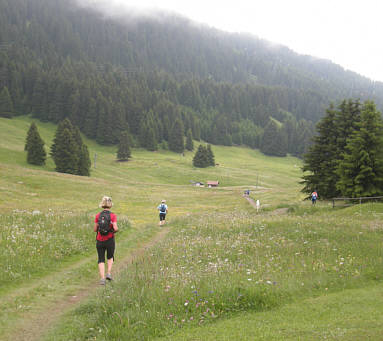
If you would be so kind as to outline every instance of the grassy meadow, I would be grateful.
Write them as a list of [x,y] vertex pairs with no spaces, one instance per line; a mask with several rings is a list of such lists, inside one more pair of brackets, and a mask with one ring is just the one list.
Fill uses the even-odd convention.
[[[51,340],[231,340],[235,338],[246,340],[352,340],[363,339],[380,340],[383,308],[376,297],[383,297],[381,286],[383,277],[382,226],[383,205],[370,203],[360,206],[332,209],[331,204],[319,201],[313,208],[300,191],[300,161],[295,158],[271,158],[249,148],[212,146],[218,166],[202,169],[192,167],[193,153],[188,152],[183,156],[162,150],[153,153],[134,148],[130,162],[115,162],[116,147],[101,146],[85,138],[93,162],[97,153],[96,163],[89,178],[56,173],[51,158],[44,167],[28,166],[23,143],[32,118],[23,116],[9,120],[0,118],[0,129],[6,136],[0,140],[0,186],[3,194],[0,198],[1,219],[0,242],[4,270],[0,276],[1,314],[0,331],[5,340],[15,339],[13,331],[33,319],[43,310],[50,309],[59,299],[64,300],[91,283],[97,283],[97,269],[92,221],[102,195],[111,195],[114,202],[113,211],[118,215],[121,234],[117,235],[117,263],[146,240],[148,241],[159,232],[156,207],[164,197],[169,205],[168,232],[166,238],[148,249],[140,258],[124,266],[114,282],[80,303],[38,339]],[[49,147],[56,129],[53,124],[36,122],[42,137]],[[250,189],[252,198],[261,200],[262,208],[259,214],[242,196],[244,189]],[[198,188],[191,185],[191,181],[220,180],[219,188]]]

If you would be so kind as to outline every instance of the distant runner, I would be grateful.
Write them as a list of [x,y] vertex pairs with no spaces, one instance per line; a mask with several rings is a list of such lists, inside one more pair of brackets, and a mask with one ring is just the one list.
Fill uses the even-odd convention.
[[316,191],[313,191],[311,195],[312,205],[315,205],[316,203],[316,201],[318,197],[318,195]]
[[257,212],[259,212],[260,206],[260,200],[257,199],[256,202],[256,208]]
[[166,200],[162,200],[160,205],[157,208],[159,212],[159,216],[160,220],[159,224],[160,226],[166,223],[165,222],[166,215],[168,212],[168,206],[166,204]]
[[[115,243],[114,234],[118,231],[117,222],[117,218],[115,214],[110,211],[112,205],[112,200],[110,197],[104,196],[99,206],[104,210],[97,214],[95,218],[94,231],[97,232],[96,241],[96,245],[98,256],[98,266],[101,279],[100,280],[100,285],[105,285],[106,279],[111,281],[112,279],[111,271],[114,260]],[[107,273],[105,277],[105,251],[107,254]]]

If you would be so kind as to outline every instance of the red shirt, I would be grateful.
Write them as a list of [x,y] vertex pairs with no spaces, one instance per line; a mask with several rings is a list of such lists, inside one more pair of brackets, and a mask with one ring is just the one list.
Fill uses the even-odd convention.
[[[105,241],[110,239],[114,237],[114,233],[112,232],[110,232],[106,235],[101,235],[98,231],[96,239],[99,241]],[[117,222],[117,218],[115,214],[111,212],[110,213],[111,222],[110,227],[112,231],[113,229],[113,224],[111,223]],[[95,223],[98,223],[100,212],[96,215],[95,219]]]

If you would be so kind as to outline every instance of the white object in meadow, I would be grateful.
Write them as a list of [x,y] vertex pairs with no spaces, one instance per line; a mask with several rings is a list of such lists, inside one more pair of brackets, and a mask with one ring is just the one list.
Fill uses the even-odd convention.
[[258,200],[256,200],[256,207],[257,213],[259,211],[260,207],[260,201]]

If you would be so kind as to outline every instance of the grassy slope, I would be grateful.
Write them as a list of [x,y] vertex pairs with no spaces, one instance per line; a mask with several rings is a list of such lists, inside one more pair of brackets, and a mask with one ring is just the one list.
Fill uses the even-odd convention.
[[233,318],[220,321],[212,325],[202,327],[183,330],[166,338],[162,338],[157,340],[192,340],[196,341],[219,340],[263,340],[268,341],[289,340],[293,341],[298,340],[381,340],[382,336],[383,316],[383,305],[376,303],[383,300],[383,289],[380,285],[367,289],[355,289],[308,299],[298,303],[286,305],[279,309],[258,313],[246,313]]
[[[133,150],[133,159],[126,163],[115,162],[116,147],[102,147],[86,139],[92,158],[97,154],[96,169],[92,168],[92,176],[88,178],[55,173],[53,161],[49,158],[45,167],[42,168],[26,164],[26,156],[23,150],[25,138],[31,119],[24,117],[9,120],[0,118],[0,126],[5,135],[0,142],[0,189],[9,195],[0,197],[0,208],[4,211],[22,207],[26,209],[50,209],[86,210],[95,210],[102,194],[111,194],[116,202],[115,211],[120,214],[129,214],[133,221],[148,222],[155,211],[155,205],[164,197],[169,201],[172,215],[183,215],[188,212],[197,212],[202,207],[214,210],[226,210],[225,206],[233,206],[232,193],[241,194],[245,188],[254,188],[257,184],[268,189],[261,198],[264,204],[278,205],[284,202],[297,202],[303,197],[298,191],[297,181],[300,171],[295,158],[268,158],[256,151],[245,148],[225,147],[213,147],[219,167],[204,169],[191,168],[193,153],[186,153],[185,157],[166,151],[152,153],[140,150]],[[54,124],[38,122],[38,129],[46,144],[50,146],[54,133]],[[205,181],[218,179],[222,187],[211,191],[190,186],[192,180]],[[268,201],[276,190],[281,194]],[[79,201],[76,193],[85,193]],[[191,197],[196,200],[188,201]]]
[[[244,189],[259,186],[252,196],[261,200],[262,205],[270,205],[269,209],[285,206],[300,207],[303,196],[299,191],[299,161],[294,158],[270,158],[250,149],[230,147],[213,147],[219,167],[199,170],[191,167],[192,153],[186,153],[185,157],[164,151],[152,153],[140,150],[133,150],[133,160],[126,163],[114,162],[115,147],[100,147],[92,141],[87,141],[91,156],[97,153],[97,168],[92,170],[92,176],[88,178],[55,173],[52,160],[48,159],[47,165],[42,168],[28,165],[25,160],[24,141],[31,119],[25,116],[11,120],[0,119],[0,129],[5,135],[0,141],[0,188],[5,195],[0,197],[0,211],[10,214],[14,209],[31,211],[37,209],[43,212],[52,211],[70,215],[85,212],[92,214],[98,210],[97,206],[101,195],[108,194],[113,197],[115,204],[114,211],[121,216],[128,216],[133,226],[133,233],[138,234],[157,222],[156,206],[161,198],[167,198],[170,209],[170,219],[190,215],[195,216],[207,212],[221,214],[225,212],[252,212],[253,210],[241,196]],[[380,310],[371,298],[370,292],[381,296],[381,289],[372,287],[355,291],[336,292],[316,299],[308,299],[268,312],[245,314],[200,328],[185,329],[169,338],[190,340],[209,339],[254,339],[252,335],[266,339],[313,339],[330,338],[359,339],[367,335],[378,340],[377,331],[381,321],[377,314]],[[37,122],[38,130],[49,146],[54,134],[55,125]],[[208,181],[218,179],[222,185],[217,189],[197,188],[190,186],[190,180]],[[329,212],[325,207],[322,214],[319,206],[315,221],[317,226],[326,221]],[[378,220],[372,218],[368,221],[371,227],[380,225]],[[310,303],[315,303],[320,309],[309,309]],[[369,305],[373,305],[368,309],[359,309],[359,305]],[[358,298],[346,300],[349,292]],[[89,274],[83,280],[90,280]],[[370,335],[364,332],[370,328]],[[337,317],[341,311],[343,318]],[[356,322],[358,327],[351,329]]]

